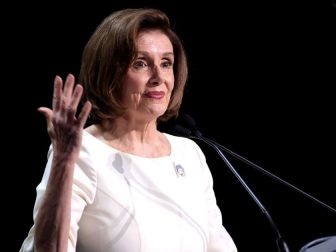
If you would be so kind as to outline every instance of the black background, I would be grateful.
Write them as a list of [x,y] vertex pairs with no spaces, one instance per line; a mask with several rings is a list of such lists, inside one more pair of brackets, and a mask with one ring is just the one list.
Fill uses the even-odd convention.
[[[10,15],[2,21],[3,74],[2,97],[5,157],[4,169],[10,173],[5,179],[4,200],[10,215],[9,237],[14,240],[8,243],[17,252],[32,223],[32,214],[36,188],[44,168],[49,141],[43,116],[36,111],[38,107],[51,105],[53,79],[57,73],[63,77],[70,72],[77,76],[82,49],[94,29],[104,17],[114,10],[127,7],[158,7],[169,15],[173,26],[184,42],[189,61],[190,73],[181,113],[188,113],[192,115],[202,133],[331,206],[336,208],[335,191],[335,97],[335,48],[336,8],[332,1],[322,2],[247,1],[186,3],[166,1],[162,3],[148,2],[99,3],[95,2],[71,6],[52,2],[36,5],[15,4],[2,9],[2,13]],[[305,244],[317,238],[336,234],[336,214],[307,198],[249,167],[230,158],[232,163],[271,215],[292,252],[297,251]],[[199,142],[206,155],[214,177],[214,184],[219,205],[223,214],[223,223],[235,241],[240,252],[251,251],[276,251],[275,235],[265,216],[234,176],[212,149]],[[161,127],[170,132],[175,120]]]

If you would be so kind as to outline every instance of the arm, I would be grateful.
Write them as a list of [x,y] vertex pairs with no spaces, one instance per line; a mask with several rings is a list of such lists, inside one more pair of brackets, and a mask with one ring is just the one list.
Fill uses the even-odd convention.
[[208,252],[237,252],[236,246],[232,238],[223,225],[222,220],[222,214],[220,209],[217,204],[217,201],[213,187],[213,178],[210,170],[207,163],[204,155],[200,148],[196,146],[199,158],[202,164],[203,170],[203,174],[202,178],[204,178],[204,190],[206,198],[208,210],[209,230],[209,243]]
[[67,251],[69,231],[70,227],[70,219],[72,188],[75,162],[78,157],[82,139],[82,131],[88,116],[91,109],[91,104],[87,101],[77,119],[75,115],[83,90],[82,86],[77,84],[74,89],[74,78],[72,74],[67,77],[63,90],[63,82],[61,78],[56,76],[54,84],[53,105],[53,110],[44,107],[37,109],[46,117],[47,123],[47,130],[52,143],[54,153],[52,161],[51,170],[46,190],[41,203],[36,219],[35,228],[34,251],[39,252],[47,251],[50,252],[63,252]]

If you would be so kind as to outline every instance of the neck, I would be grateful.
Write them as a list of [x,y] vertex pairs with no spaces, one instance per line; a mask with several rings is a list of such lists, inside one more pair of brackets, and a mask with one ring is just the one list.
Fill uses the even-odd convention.
[[132,143],[136,144],[143,143],[143,144],[150,143],[156,140],[160,134],[160,133],[157,129],[156,121],[127,120],[121,117],[113,121],[104,121],[98,126],[101,131],[103,136],[105,140],[109,141],[118,139],[120,141],[126,143]]

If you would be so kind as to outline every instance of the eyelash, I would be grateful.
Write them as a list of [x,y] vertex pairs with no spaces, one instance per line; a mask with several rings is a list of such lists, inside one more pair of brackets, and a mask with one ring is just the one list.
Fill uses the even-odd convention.
[[[137,69],[143,68],[148,66],[148,64],[143,60],[138,60],[134,62],[133,65],[134,68]],[[171,60],[167,60],[165,61],[160,65],[163,65],[164,68],[171,68],[173,66],[173,62]]]

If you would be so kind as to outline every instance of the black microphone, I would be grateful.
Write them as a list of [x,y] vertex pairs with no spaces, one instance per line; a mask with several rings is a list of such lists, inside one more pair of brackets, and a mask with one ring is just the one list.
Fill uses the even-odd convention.
[[[190,138],[197,139],[202,141],[213,148],[214,148],[221,158],[233,173],[241,184],[242,184],[244,188],[249,194],[264,214],[270,223],[276,237],[276,241],[277,247],[279,252],[290,252],[286,242],[282,237],[277,226],[276,225],[271,216],[263,205],[246,183],[221,151],[219,147],[213,142],[204,137],[197,128],[195,122],[190,115],[185,114],[183,117],[191,129],[191,131],[181,126],[176,126],[174,130],[176,134]],[[191,136],[193,132],[197,136]]]
[[174,128],[174,134],[177,135],[187,137],[187,138],[191,137],[192,133],[191,130],[184,127],[180,125],[175,125]]
[[[195,120],[189,115],[187,114],[183,114],[182,116],[186,123],[188,127],[189,128],[190,128],[192,132],[193,132],[196,137],[203,138],[203,136],[199,130],[197,129]],[[191,134],[190,135],[191,137]]]

